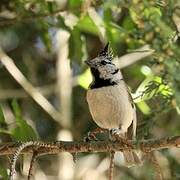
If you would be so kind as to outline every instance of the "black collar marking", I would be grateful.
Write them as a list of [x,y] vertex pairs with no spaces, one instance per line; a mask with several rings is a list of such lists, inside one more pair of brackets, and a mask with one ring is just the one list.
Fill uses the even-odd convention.
[[94,89],[103,87],[117,85],[117,83],[115,82],[111,82],[110,79],[104,80],[103,79],[99,79],[99,81],[95,81],[90,84],[90,89]]
[[[91,71],[94,78],[93,82],[90,84],[90,89],[100,88],[103,87],[117,85],[118,83],[114,81],[112,81],[109,79],[103,79],[99,77],[99,71],[97,69],[91,68]],[[120,70],[118,69],[114,72],[112,73],[115,74]]]

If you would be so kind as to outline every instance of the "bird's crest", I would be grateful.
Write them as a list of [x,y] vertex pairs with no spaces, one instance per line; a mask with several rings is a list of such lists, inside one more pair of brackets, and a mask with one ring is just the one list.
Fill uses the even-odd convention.
[[110,60],[114,59],[113,58],[113,53],[111,48],[109,48],[109,41],[104,48],[104,49],[101,50],[98,56],[100,57],[103,56],[106,58],[108,58]]

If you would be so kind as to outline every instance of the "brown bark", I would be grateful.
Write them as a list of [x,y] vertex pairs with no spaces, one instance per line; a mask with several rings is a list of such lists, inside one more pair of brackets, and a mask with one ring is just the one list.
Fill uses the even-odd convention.
[[[174,136],[172,137],[158,139],[154,139],[137,141],[130,141],[128,142],[132,145],[130,146],[126,145],[121,143],[122,142],[101,141],[87,142],[80,141],[78,142],[68,141],[46,142],[41,142],[36,141],[32,143],[34,145],[31,145],[25,148],[21,153],[33,153],[34,149],[38,154],[39,155],[52,154],[56,154],[62,152],[76,153],[81,152],[104,152],[119,151],[127,149],[138,149],[144,152],[149,152],[162,149],[174,147],[180,147],[180,136]],[[24,142],[10,142],[6,143],[1,143],[0,146],[0,155],[7,155],[14,154],[15,150]]]

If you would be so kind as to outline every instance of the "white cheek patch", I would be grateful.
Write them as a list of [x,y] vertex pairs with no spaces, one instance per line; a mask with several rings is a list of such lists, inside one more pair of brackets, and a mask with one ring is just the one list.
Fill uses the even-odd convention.
[[91,60],[90,61],[90,62],[92,66],[92,67],[96,68],[100,66],[101,63],[100,63],[102,60],[102,58],[98,57],[99,58],[95,58]]
[[98,69],[100,73],[100,78],[107,79],[111,79],[113,76],[112,72],[113,73],[115,71],[116,67],[115,66],[111,64],[108,64],[104,66],[100,66]]
[[112,82],[116,82],[116,83],[120,82],[123,78],[123,77],[120,70],[116,73],[114,74],[113,74],[117,68],[114,66],[116,65],[108,64],[104,66],[101,66],[98,68],[100,75],[99,74],[100,78],[107,80],[105,79],[108,79]]
[[117,82],[117,83],[121,81],[123,78],[123,77],[120,71],[117,71],[119,72],[114,75],[113,76],[111,79],[112,82]]

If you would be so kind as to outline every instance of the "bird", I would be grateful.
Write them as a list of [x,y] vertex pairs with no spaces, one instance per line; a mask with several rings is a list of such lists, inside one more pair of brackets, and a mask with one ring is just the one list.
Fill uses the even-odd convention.
[[[136,109],[132,97],[126,84],[123,78],[123,76],[119,68],[112,62],[113,54],[111,50],[109,50],[109,42],[106,45],[94,59],[86,60],[85,62],[90,68],[91,73],[93,78],[92,82],[90,84],[86,94],[86,98],[92,118],[94,121],[100,128],[108,130],[112,136],[115,134],[125,141],[137,138],[136,137],[136,130],[137,126]],[[135,151],[129,150],[122,150],[126,166],[129,167],[140,164],[142,162],[138,156]]]

